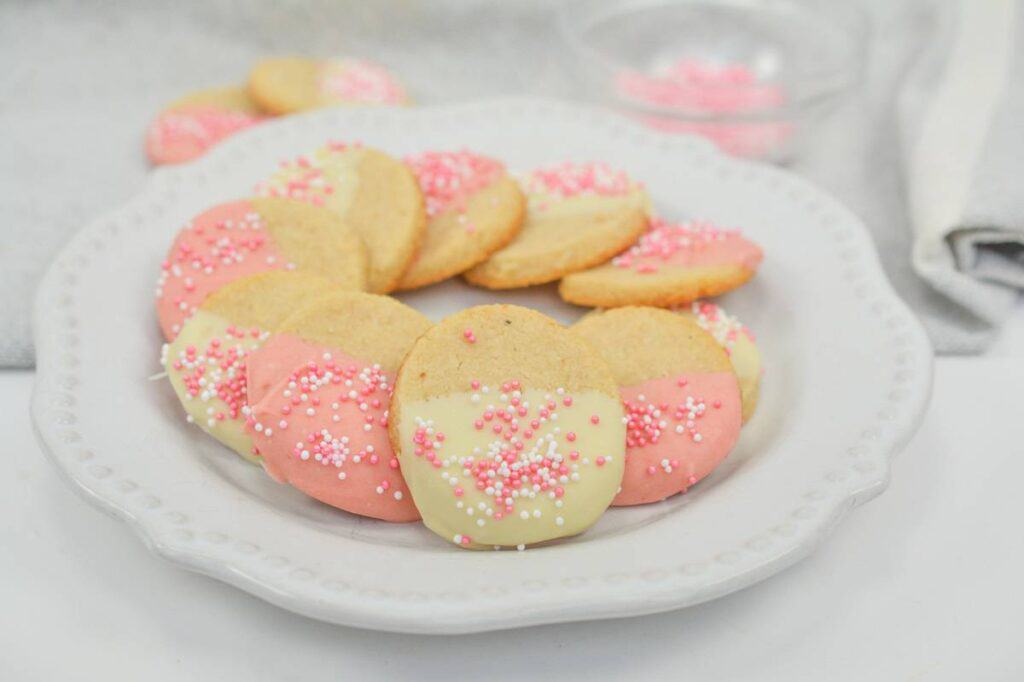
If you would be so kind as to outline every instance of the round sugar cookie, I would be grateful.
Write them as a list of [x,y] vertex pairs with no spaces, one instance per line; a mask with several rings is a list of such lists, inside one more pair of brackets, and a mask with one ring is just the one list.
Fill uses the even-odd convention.
[[708,301],[695,301],[690,306],[675,308],[675,311],[691,318],[703,329],[709,332],[724,349],[729,357],[740,386],[742,402],[742,416],[744,423],[752,416],[757,406],[763,369],[760,355],[753,332],[735,317],[730,315],[718,305]]
[[724,230],[705,222],[672,223],[661,219],[652,219],[648,229],[633,246],[610,261],[596,267],[566,276],[559,285],[559,293],[565,301],[579,305],[601,307],[615,307],[627,305],[647,305],[665,307],[691,302],[699,298],[717,295],[739,287],[753,276],[763,257],[762,248],[745,238],[736,230]]
[[530,309],[507,305],[489,305],[466,309],[436,324],[415,343],[399,373],[391,403],[390,432],[408,487],[428,529],[462,547],[483,548],[526,545],[580,533],[595,522],[613,499],[622,479],[625,439],[623,409],[613,376],[606,363],[583,341],[553,320]]
[[710,473],[729,453],[738,439],[741,423],[741,401],[739,385],[728,358],[715,339],[693,321],[672,312],[654,308],[628,307],[590,313],[570,328],[592,345],[610,365],[620,388],[627,419],[625,470],[621,489],[612,504],[619,506],[642,504],[658,501],[685,490]]
[[250,354],[247,365],[250,408],[249,431],[262,458],[263,467],[276,481],[287,483],[319,501],[356,514],[397,522],[416,520],[420,518],[401,473],[388,437],[388,412],[394,379],[406,354],[417,338],[433,324],[418,312],[387,296],[344,292],[321,297],[288,317],[269,340]]
[[245,425],[248,410],[247,365],[249,354],[263,343],[288,316],[308,302],[335,290],[337,285],[325,278],[306,273],[283,271],[271,271],[249,275],[229,283],[212,293],[186,322],[175,339],[164,346],[162,362],[174,390],[185,409],[188,421],[197,424],[215,438],[248,459],[256,461],[258,455]]
[[369,60],[346,58],[324,60],[299,57],[277,57],[260,60],[250,72],[249,89],[252,97],[265,110],[275,114],[289,114],[329,106],[352,105],[401,105],[409,103],[403,86],[386,68]]
[[160,325],[166,339],[171,340],[176,336],[184,322],[210,294],[231,281],[254,273],[279,269],[307,271],[331,279],[340,289],[365,290],[368,264],[366,250],[359,235],[332,211],[298,201],[276,198],[253,198],[218,205],[193,218],[179,233],[162,265],[157,287],[157,312]]
[[146,131],[145,148],[149,160],[156,165],[182,163],[197,158],[218,142],[238,131],[249,127],[264,120],[266,116],[249,96],[247,88],[234,86],[206,90],[194,93],[174,102],[156,116]]
[[407,290],[433,284],[458,274],[483,261],[514,238],[523,223],[525,200],[516,182],[508,176],[502,162],[464,150],[455,152],[430,151],[406,157],[405,161],[416,176],[425,200],[427,223],[425,236],[417,254],[398,285],[398,289]]
[[636,240],[645,228],[649,199],[644,188],[622,172],[613,170],[605,164],[592,162],[577,164],[567,162],[551,167],[534,170],[522,182],[528,200],[525,220],[519,233],[507,246],[493,254],[489,259],[466,272],[464,277],[473,284],[493,289],[507,289],[555,281],[566,275],[604,262]]
[[274,176],[256,186],[257,195],[291,198],[327,208],[335,212],[361,236],[369,254],[368,290],[374,293],[386,293],[394,289],[413,258],[425,232],[426,218],[423,200],[417,181],[407,166],[400,161],[372,148],[335,142],[331,142],[311,153],[283,163]]

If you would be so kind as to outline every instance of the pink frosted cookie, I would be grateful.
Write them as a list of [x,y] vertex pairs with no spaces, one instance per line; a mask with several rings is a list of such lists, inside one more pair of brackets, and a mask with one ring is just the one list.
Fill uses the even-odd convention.
[[198,92],[175,102],[157,116],[147,130],[145,148],[150,161],[156,165],[181,163],[197,158],[220,141],[238,131],[255,125],[266,118],[244,87],[229,87]]
[[406,105],[409,99],[402,84],[384,67],[368,60],[343,57],[330,60],[321,60],[298,57],[277,57],[261,60],[252,70],[249,81],[249,89],[252,96],[265,110],[277,114],[288,114],[328,106],[351,105]]
[[522,225],[525,208],[525,200],[516,182],[509,177],[501,161],[464,150],[454,152],[430,151],[405,157],[405,162],[416,176],[423,194],[427,216],[426,234],[416,256],[399,283],[398,289],[411,289],[435,283],[456,275],[483,261],[514,238]]
[[292,200],[275,198],[258,198],[231,202],[213,207],[191,220],[178,235],[162,265],[157,288],[157,315],[165,337],[170,341],[178,334],[184,322],[212,292],[244,276],[276,269],[300,269],[332,279],[340,288],[359,290],[365,288],[368,267],[366,251],[358,235],[335,214],[327,209]]
[[651,220],[647,230],[635,244],[605,264],[566,276],[558,288],[563,299],[574,304],[599,307],[615,307],[627,305],[646,305],[666,307],[690,302],[702,297],[717,295],[738,287],[753,276],[763,257],[761,248],[741,235],[739,231],[722,229],[706,222],[693,221],[674,223],[657,218]]
[[700,326],[711,334],[727,353],[740,385],[743,408],[743,419],[745,423],[753,414],[758,402],[761,377],[763,373],[760,353],[756,344],[753,332],[735,317],[730,315],[718,305],[708,301],[696,301],[689,306],[673,309],[682,314],[691,317]]
[[622,506],[651,503],[684,491],[710,473],[728,455],[739,437],[742,415],[740,388],[727,355],[712,336],[688,318],[655,308],[627,307],[588,314],[571,328],[593,346],[610,365],[618,383],[627,416],[626,465],[621,489],[612,504]]
[[388,437],[388,410],[395,376],[407,351],[431,323],[416,311],[388,297],[353,292],[332,294],[305,306],[286,320],[275,335],[249,357],[247,380],[251,408],[247,426],[263,459],[264,468],[277,482],[288,483],[317,500],[349,512],[390,521],[411,521],[419,518]]

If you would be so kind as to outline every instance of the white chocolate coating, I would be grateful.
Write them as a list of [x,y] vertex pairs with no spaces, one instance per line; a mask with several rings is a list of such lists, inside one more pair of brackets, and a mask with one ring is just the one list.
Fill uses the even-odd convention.
[[[480,391],[457,393],[402,405],[399,457],[402,472],[427,526],[442,537],[459,545],[482,548],[530,544],[577,534],[592,525],[609,505],[620,487],[624,469],[625,430],[621,401],[598,391],[583,391],[571,396],[562,392],[530,388],[503,394],[496,388],[481,387]],[[509,400],[516,395],[529,414],[502,421],[498,412],[514,409]],[[515,486],[514,476],[536,465],[527,486]],[[490,476],[486,471],[503,450],[513,459],[496,466]],[[433,447],[425,448],[417,440],[417,432],[425,432]],[[514,420],[518,430],[504,438]],[[502,491],[516,490],[501,502]],[[499,424],[505,431],[494,433]],[[481,474],[480,462],[486,462]]]

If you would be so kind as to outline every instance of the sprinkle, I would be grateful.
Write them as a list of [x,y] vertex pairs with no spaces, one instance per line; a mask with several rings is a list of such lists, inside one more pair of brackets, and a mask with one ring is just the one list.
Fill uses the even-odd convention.
[[344,58],[328,62],[319,78],[318,87],[321,93],[344,103],[397,104],[403,104],[407,98],[405,91],[399,82],[383,66],[364,59]]
[[614,170],[606,164],[601,162],[574,163],[567,161],[556,165],[534,170],[524,181],[527,192],[532,194],[551,195],[562,198],[584,195],[613,196],[622,196],[634,190],[636,186],[624,172]]
[[701,221],[690,221],[679,223],[672,223],[659,218],[651,218],[647,230],[633,246],[612,260],[613,265],[620,268],[631,269],[641,274],[656,273],[660,265],[692,265],[700,262],[703,255],[712,244],[739,237],[739,231],[722,229],[710,223]]
[[450,209],[460,212],[459,219],[468,234],[476,231],[475,225],[467,221],[465,214],[467,198],[496,181],[506,171],[499,161],[463,150],[454,152],[429,151],[407,157],[403,160],[416,176],[423,194],[427,216],[432,218]]

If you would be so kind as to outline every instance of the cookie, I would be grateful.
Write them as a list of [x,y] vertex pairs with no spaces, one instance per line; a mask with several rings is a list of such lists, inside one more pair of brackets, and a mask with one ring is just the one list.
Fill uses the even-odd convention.
[[604,262],[636,240],[645,228],[649,201],[646,191],[622,172],[613,170],[603,163],[567,163],[535,170],[524,179],[523,186],[528,201],[526,217],[521,230],[509,245],[493,254],[489,259],[465,273],[465,278],[473,284],[493,289],[515,288],[555,281],[566,275]]
[[151,123],[146,133],[145,148],[148,158],[154,165],[175,164],[192,160],[202,155],[211,147],[232,134],[262,121],[266,117],[244,87],[227,87],[196,92],[173,103],[160,113]]
[[462,310],[429,329],[413,346],[399,372],[391,404],[390,432],[408,487],[428,529],[461,547],[483,548],[526,545],[580,533],[594,523],[610,503],[621,483],[625,440],[624,413],[613,376],[606,363],[581,339],[544,315],[515,305],[488,305]]
[[375,149],[335,142],[331,142],[312,153],[284,163],[270,179],[257,185],[256,191],[260,196],[285,197],[325,207],[335,212],[361,236],[369,254],[368,290],[374,293],[386,293],[394,289],[413,258],[424,234],[426,219],[422,196],[416,179],[405,164]]
[[408,98],[402,85],[386,68],[367,60],[348,58],[322,60],[299,57],[279,57],[261,60],[250,72],[249,90],[253,99],[266,111],[276,114],[289,114],[327,106],[350,105],[400,105],[408,103]]
[[330,210],[296,201],[277,198],[255,198],[226,203],[214,207],[193,218],[177,236],[162,266],[157,288],[157,312],[160,325],[166,339],[171,340],[176,336],[184,322],[210,294],[231,281],[259,272],[279,269],[307,271],[330,279],[341,289],[365,290],[368,265],[366,251],[358,234]]
[[272,271],[247,276],[229,283],[209,295],[186,322],[173,342],[164,346],[162,362],[174,390],[185,409],[188,421],[197,424],[215,438],[248,459],[256,461],[258,455],[244,426],[248,412],[247,363],[249,354],[263,343],[287,317],[308,302],[335,290],[336,285],[325,278],[300,272]]
[[726,354],[713,337],[690,319],[658,308],[628,307],[588,313],[570,329],[591,344],[610,365],[619,387],[627,418],[625,470],[621,489],[613,503],[616,507],[656,502],[685,490],[709,474],[729,453],[738,439],[741,423],[741,401],[739,385]]
[[708,301],[697,301],[688,306],[673,310],[691,318],[703,329],[711,334],[727,353],[740,386],[742,402],[742,416],[744,423],[753,415],[758,402],[761,378],[763,371],[760,355],[753,332],[734,317],[715,304]]
[[431,151],[407,157],[405,161],[417,178],[424,197],[427,220],[425,237],[415,258],[398,285],[399,290],[413,289],[438,282],[458,274],[483,261],[514,238],[522,224],[526,202],[516,183],[508,176],[502,162],[466,151],[450,152]]
[[249,355],[247,381],[250,406],[248,429],[261,456],[264,468],[277,482],[288,483],[317,500],[349,512],[390,521],[412,521],[420,518],[402,475],[388,436],[388,410],[394,380],[402,361],[416,339],[430,327],[432,322],[416,311],[386,296],[349,292],[323,296],[288,317],[273,336]]
[[689,303],[699,298],[718,295],[741,286],[754,275],[763,257],[762,248],[745,238],[736,230],[724,230],[705,222],[672,223],[661,219],[652,219],[648,229],[633,246],[610,261],[594,268],[566,276],[559,285],[559,293],[565,301],[579,305],[601,307],[615,307],[629,305],[647,305],[663,307]]

